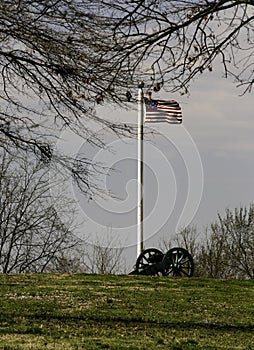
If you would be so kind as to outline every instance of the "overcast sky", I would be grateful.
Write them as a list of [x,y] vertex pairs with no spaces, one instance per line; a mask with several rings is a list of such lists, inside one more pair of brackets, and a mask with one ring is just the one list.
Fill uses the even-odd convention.
[[239,97],[240,91],[236,89],[230,80],[223,79],[215,74],[208,74],[193,85],[192,92],[188,104],[184,107],[186,116],[184,125],[191,135],[197,146],[201,156],[204,172],[204,186],[203,195],[197,215],[193,219],[193,223],[200,225],[205,225],[214,220],[216,216],[217,212],[223,213],[226,207],[233,208],[241,206],[247,206],[254,201],[254,188],[253,184],[254,176],[254,164],[253,160],[254,152],[254,144],[253,95],[251,94]]
[[[234,209],[236,207],[247,206],[254,201],[254,161],[254,142],[253,97],[250,93],[240,97],[241,91],[237,89],[230,79],[223,79],[219,69],[213,73],[206,73],[192,84],[189,97],[172,94],[161,91],[152,98],[176,99],[181,105],[183,113],[183,125],[152,124],[153,130],[147,127],[144,145],[144,234],[145,248],[158,247],[162,237],[172,238],[176,231],[188,224],[197,225],[199,231],[203,233],[205,227],[216,220],[217,213],[223,214],[226,208]],[[116,198],[94,198],[89,200],[83,196],[74,187],[73,195],[79,204],[80,216],[85,220],[83,234],[89,235],[91,244],[98,240],[103,243],[110,237],[114,237],[114,245],[124,247],[126,253],[134,263],[136,258],[137,150],[136,140],[120,139],[105,130],[100,130],[97,125],[97,130],[110,147],[111,152],[95,149],[82,140],[77,139],[73,142],[73,135],[64,135],[63,139],[70,143],[74,153],[82,152],[91,156],[94,161],[104,162],[111,169],[106,177],[100,177],[101,184],[112,191]],[[137,113],[136,106],[130,105],[130,110],[120,110],[113,106],[98,108],[98,114],[111,120],[126,122],[137,125]],[[65,143],[59,147],[66,147]]]

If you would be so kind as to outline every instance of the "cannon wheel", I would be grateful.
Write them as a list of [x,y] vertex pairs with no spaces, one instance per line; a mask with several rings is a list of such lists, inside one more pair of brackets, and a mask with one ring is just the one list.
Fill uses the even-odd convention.
[[162,263],[163,275],[168,276],[190,277],[192,277],[194,273],[194,264],[192,256],[189,253],[186,249],[177,247],[169,250],[164,256]]
[[151,275],[159,275],[160,270],[159,272],[158,269],[154,267],[159,265],[157,265],[157,264],[162,262],[164,254],[158,249],[154,248],[148,248],[141,253],[137,259],[136,264],[136,269],[138,272],[145,271],[149,271]]

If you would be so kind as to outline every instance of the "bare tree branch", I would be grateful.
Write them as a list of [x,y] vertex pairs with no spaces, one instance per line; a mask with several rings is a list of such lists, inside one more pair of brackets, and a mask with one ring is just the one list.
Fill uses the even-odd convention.
[[[24,150],[33,152],[49,162],[59,160],[58,164],[65,165],[63,155],[55,153],[54,144],[61,131],[68,129],[94,144],[103,147],[103,142],[95,136],[91,127],[91,122],[110,129],[118,135],[136,136],[136,132],[133,128],[119,123],[115,123],[95,113],[97,104],[110,103],[126,106],[126,102],[132,100],[138,81],[143,80],[147,86],[157,90],[163,87],[166,91],[188,93],[191,82],[206,70],[212,72],[215,61],[220,61],[226,77],[231,76],[243,93],[252,91],[254,76],[253,1],[247,0],[185,0],[181,1],[147,0],[94,1],[88,0],[79,1],[61,0],[27,0],[19,1],[7,0],[0,3],[0,83],[2,87],[0,95],[0,146],[6,149],[7,141]],[[90,167],[88,154],[81,162],[82,167],[70,166],[72,160],[68,159],[67,168],[78,182],[83,191],[91,192],[93,176],[87,177]],[[86,176],[82,176],[81,167]]]
[[[78,243],[72,232],[75,227],[75,222],[74,217],[75,211],[74,204],[63,195],[53,198],[50,193],[51,186],[55,184],[48,182],[48,169],[40,162],[36,163],[28,154],[25,159],[23,154],[16,152],[14,157],[9,154],[1,151],[0,186],[1,195],[0,202],[0,271],[4,273],[15,272],[42,272],[55,258],[61,252],[71,248]],[[60,220],[64,212],[68,217],[68,224]]]

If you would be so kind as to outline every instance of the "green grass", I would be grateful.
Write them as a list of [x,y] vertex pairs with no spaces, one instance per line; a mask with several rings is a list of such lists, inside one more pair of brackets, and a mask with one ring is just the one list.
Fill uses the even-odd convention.
[[0,275],[0,349],[13,350],[40,349],[127,349],[131,350],[150,349],[194,350],[205,349],[254,349],[254,281],[234,281],[199,279],[171,279],[160,277],[134,276],[67,275],[23,274],[19,275]]

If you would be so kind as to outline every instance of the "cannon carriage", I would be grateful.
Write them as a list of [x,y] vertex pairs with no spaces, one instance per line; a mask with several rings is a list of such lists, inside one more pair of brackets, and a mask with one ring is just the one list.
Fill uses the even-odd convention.
[[144,250],[138,257],[135,264],[134,269],[130,274],[139,275],[162,276],[167,276],[192,277],[194,273],[194,264],[193,259],[191,255],[186,249],[178,247],[169,249],[165,254],[158,249],[154,248],[149,248]]

